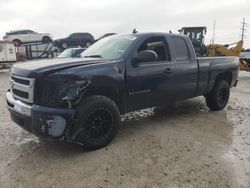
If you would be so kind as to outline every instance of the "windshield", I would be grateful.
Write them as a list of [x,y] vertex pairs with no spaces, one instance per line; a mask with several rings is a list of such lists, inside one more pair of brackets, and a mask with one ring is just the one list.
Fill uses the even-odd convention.
[[192,40],[190,41],[195,41],[201,43],[202,41],[202,32],[200,31],[189,31],[191,32],[187,32],[186,35]]
[[114,36],[106,37],[97,42],[92,45],[81,54],[82,57],[89,58],[93,57],[94,58],[103,58],[112,60],[120,58],[124,55],[132,43],[136,38],[136,37],[129,35],[116,35]]
[[58,54],[58,58],[62,58],[75,57],[80,57],[80,55],[84,50],[84,48],[80,49],[75,49],[71,48],[70,50],[70,48],[65,50],[59,55]]

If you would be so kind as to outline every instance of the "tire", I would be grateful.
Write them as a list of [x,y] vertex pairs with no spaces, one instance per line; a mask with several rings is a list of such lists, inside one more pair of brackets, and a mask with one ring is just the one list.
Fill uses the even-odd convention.
[[43,44],[44,43],[48,43],[53,41],[52,40],[50,37],[46,36],[45,35],[42,39]]
[[74,127],[74,132],[77,132],[75,139],[76,142],[82,144],[85,149],[89,150],[93,150],[101,148],[109,144],[116,135],[119,128],[120,122],[120,113],[116,104],[110,99],[104,96],[100,96],[96,95],[88,98],[80,103],[76,110],[76,117],[77,121]]
[[88,47],[92,45],[92,42],[90,41],[86,41],[84,45],[84,47],[88,48]]
[[66,49],[68,46],[69,45],[65,42],[61,42],[63,43],[61,45],[62,49]]
[[14,39],[13,42],[17,44],[19,47],[21,45],[21,41],[18,39]]
[[212,91],[206,96],[206,103],[209,108],[214,111],[218,111],[224,109],[228,102],[230,94],[230,87],[227,81],[223,80],[220,80],[216,82],[214,87]]

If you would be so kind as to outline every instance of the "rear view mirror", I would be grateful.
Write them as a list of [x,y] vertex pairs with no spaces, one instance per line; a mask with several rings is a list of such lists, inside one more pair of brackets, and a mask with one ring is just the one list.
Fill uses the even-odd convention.
[[157,59],[157,55],[154,51],[150,50],[143,50],[145,51],[141,51],[133,58],[133,62],[136,63],[145,62],[149,62],[156,61]]

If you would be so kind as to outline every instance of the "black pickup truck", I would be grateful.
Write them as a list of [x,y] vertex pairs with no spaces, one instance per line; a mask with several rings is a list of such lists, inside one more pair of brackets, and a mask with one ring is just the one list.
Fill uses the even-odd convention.
[[81,144],[87,149],[95,149],[106,146],[114,137],[118,131],[120,120],[120,115],[129,112],[149,107],[164,105],[168,105],[177,101],[204,95],[208,107],[212,110],[221,110],[226,106],[230,93],[230,88],[237,85],[239,65],[237,57],[196,58],[194,49],[188,37],[174,34],[158,33],[141,33],[137,34],[116,35],[104,38],[94,44],[81,54],[82,58],[75,59],[71,58],[38,61],[16,64],[11,68],[10,89],[6,95],[8,107],[13,121],[25,129],[41,137],[64,140]]

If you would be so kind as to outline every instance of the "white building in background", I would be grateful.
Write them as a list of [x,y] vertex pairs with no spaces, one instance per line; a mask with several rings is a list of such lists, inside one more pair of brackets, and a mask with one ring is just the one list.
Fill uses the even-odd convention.
[[15,62],[17,61],[16,52],[16,48],[13,42],[7,41],[0,41],[0,63],[4,63]]

